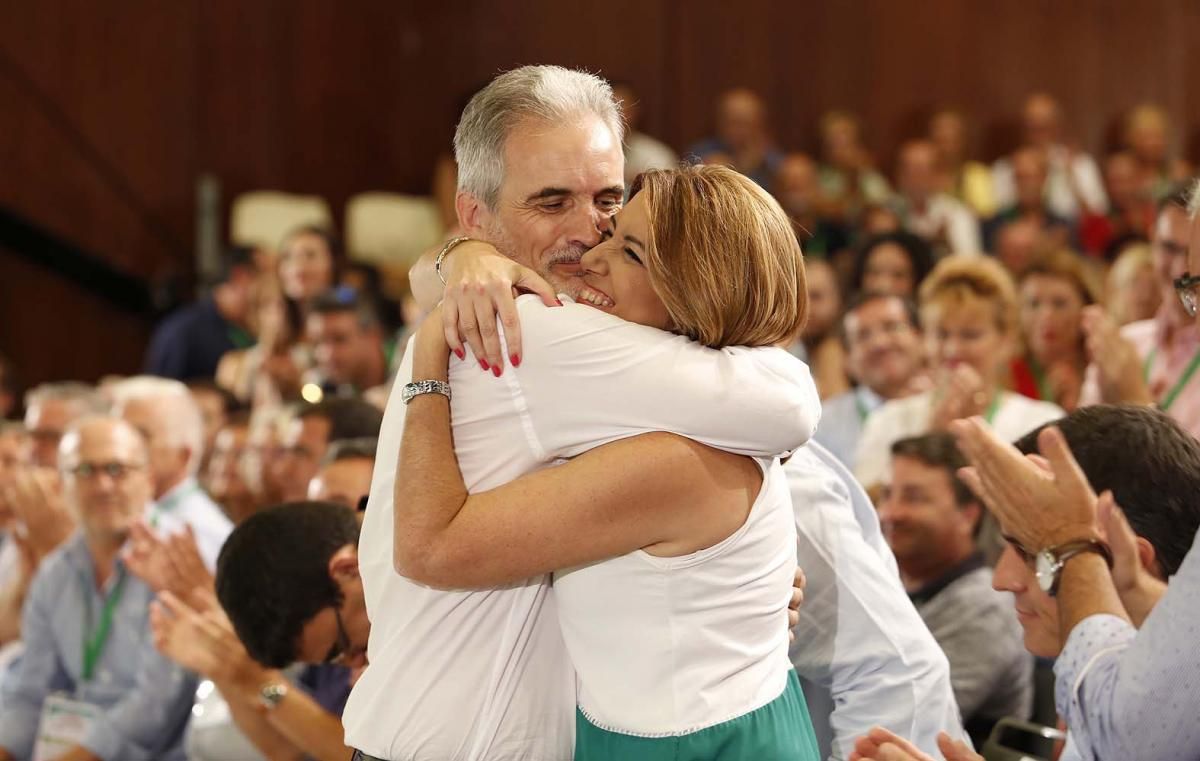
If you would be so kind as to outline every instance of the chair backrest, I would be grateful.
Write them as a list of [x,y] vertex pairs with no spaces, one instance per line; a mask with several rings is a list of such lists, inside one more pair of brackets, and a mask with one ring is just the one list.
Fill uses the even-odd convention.
[[1008,717],[1000,720],[993,728],[980,752],[986,761],[1047,761],[1052,757],[1054,744],[1065,739],[1065,734],[1057,729],[1034,723]]
[[333,218],[328,204],[322,197],[291,194],[277,191],[252,191],[240,195],[234,200],[231,212],[230,239],[234,244],[266,248],[276,250],[284,236],[296,228],[312,225],[333,229]]
[[445,234],[436,204],[431,197],[415,196],[378,192],[369,192],[354,196],[347,203],[345,215],[347,249],[351,257],[391,268],[406,268],[419,258],[421,254],[437,244]]

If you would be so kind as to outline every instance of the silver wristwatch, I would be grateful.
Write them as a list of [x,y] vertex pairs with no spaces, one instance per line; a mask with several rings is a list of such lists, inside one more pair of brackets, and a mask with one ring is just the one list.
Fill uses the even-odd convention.
[[1102,556],[1106,561],[1110,570],[1113,566],[1114,561],[1109,545],[1096,539],[1085,538],[1071,541],[1044,549],[1035,556],[1035,574],[1040,588],[1051,597],[1056,596],[1063,568],[1068,560],[1082,553],[1093,552]]
[[414,398],[420,395],[429,394],[440,394],[445,396],[448,400],[451,399],[451,388],[449,384],[445,382],[434,380],[423,380],[406,384],[402,391],[402,401],[406,405]]
[[259,697],[261,705],[268,710],[275,709],[286,696],[289,690],[287,682],[274,682],[263,686],[260,690]]

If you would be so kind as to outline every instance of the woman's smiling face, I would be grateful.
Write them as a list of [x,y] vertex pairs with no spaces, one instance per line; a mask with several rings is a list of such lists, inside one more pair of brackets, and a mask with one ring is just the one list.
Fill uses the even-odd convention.
[[581,290],[579,301],[596,307],[628,321],[670,331],[672,322],[665,306],[653,287],[645,263],[650,225],[644,198],[639,194],[633,197],[620,213],[612,217],[610,227],[599,244],[584,255],[581,262],[585,287]]

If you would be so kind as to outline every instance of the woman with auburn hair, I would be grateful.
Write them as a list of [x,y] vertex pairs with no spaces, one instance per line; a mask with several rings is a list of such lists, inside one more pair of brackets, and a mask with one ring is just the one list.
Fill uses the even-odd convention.
[[1084,307],[1097,303],[1097,292],[1091,273],[1080,256],[1069,250],[1056,250],[1039,257],[1021,274],[1018,285],[1020,305],[1019,311],[1024,353],[1012,362],[1012,386],[1014,391],[1030,398],[1054,403],[1069,412],[1077,408],[1088,360],[1081,320]]
[[1063,410],[1053,403],[1033,400],[1005,390],[1010,362],[1018,342],[1017,294],[1011,277],[999,263],[986,257],[951,256],[938,263],[920,288],[919,311],[934,379],[934,388],[917,395],[887,402],[869,417],[861,436],[854,473],[867,488],[881,483],[885,477],[893,442],[935,430],[945,430],[952,420],[979,415],[985,417],[1001,437],[1012,440],[1039,425],[1063,416]]
[[[407,411],[393,497],[396,571],[418,583],[449,589],[493,589],[552,572],[561,634],[578,678],[574,758],[581,760],[818,759],[807,710],[787,653],[786,611],[796,560],[795,518],[779,459],[754,440],[794,427],[793,444],[812,436],[820,405],[806,367],[777,347],[801,330],[807,310],[803,259],[789,221],[773,198],[747,178],[721,166],[646,172],[633,184],[631,201],[613,218],[602,242],[582,258],[584,288],[579,303],[548,309],[534,296],[517,299],[526,357],[496,380],[478,372],[471,357],[452,357],[438,315],[426,320],[411,348],[414,381],[450,382],[454,408],[438,393],[413,397]],[[594,408],[621,409],[599,446],[558,451],[540,444],[542,465],[570,458],[556,467],[535,466],[515,480],[464,481],[476,450],[519,447],[537,432],[536,407],[555,395],[566,398],[547,437],[566,435]],[[660,416],[674,406],[695,431],[711,416],[724,417],[746,442],[707,445],[687,430],[637,435],[649,410]],[[649,342],[654,351],[633,362],[621,357],[620,341]],[[498,417],[513,417],[515,438],[499,434]]]

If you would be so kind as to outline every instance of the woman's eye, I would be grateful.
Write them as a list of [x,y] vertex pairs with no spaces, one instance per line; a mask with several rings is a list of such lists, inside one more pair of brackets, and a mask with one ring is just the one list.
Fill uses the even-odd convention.
[[624,248],[624,253],[637,263],[642,265],[642,261],[638,255],[629,247]]

